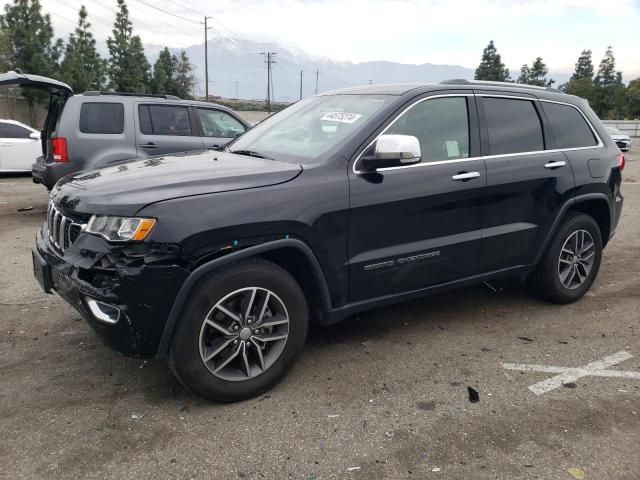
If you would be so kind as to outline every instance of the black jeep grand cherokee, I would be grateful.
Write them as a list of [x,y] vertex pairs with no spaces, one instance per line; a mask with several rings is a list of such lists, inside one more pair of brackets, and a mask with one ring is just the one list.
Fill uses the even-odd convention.
[[437,85],[372,86],[335,91],[303,100],[254,127],[224,151],[151,158],[65,178],[53,190],[47,218],[33,252],[35,273],[47,293],[54,290],[76,308],[110,346],[130,356],[166,358],[180,380],[201,396],[220,401],[236,401],[264,392],[283,376],[303,347],[310,321],[328,325],[365,309],[479,281],[508,276],[526,279],[536,293],[559,304],[577,300],[590,288],[598,272],[603,248],[614,232],[622,208],[621,179],[624,158],[585,101],[552,90],[484,82],[452,81]]

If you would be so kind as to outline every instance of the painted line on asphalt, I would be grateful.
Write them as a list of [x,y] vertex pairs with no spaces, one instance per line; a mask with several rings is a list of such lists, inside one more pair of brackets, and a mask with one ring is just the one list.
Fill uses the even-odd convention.
[[621,351],[577,368],[527,364],[502,363],[502,367],[509,370],[550,373],[558,373],[558,375],[543,381],[539,382],[528,387],[531,391],[537,395],[541,395],[569,383],[573,383],[580,379],[588,376],[601,377],[610,377],[632,379],[640,380],[640,372],[619,371],[615,370],[608,370],[608,368],[619,364],[634,357],[626,351]]

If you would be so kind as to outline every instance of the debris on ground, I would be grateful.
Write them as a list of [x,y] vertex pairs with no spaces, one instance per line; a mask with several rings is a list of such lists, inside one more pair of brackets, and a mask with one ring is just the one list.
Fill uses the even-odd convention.
[[532,338],[524,336],[518,336],[517,338],[524,341],[529,342],[533,342],[534,340]]
[[18,212],[24,212],[33,210],[34,207],[32,206],[28,206],[26,207],[22,207],[17,209]]
[[348,466],[347,471],[356,471],[361,469],[360,465],[355,467],[349,467]]
[[433,467],[431,471],[434,472],[439,472],[442,470],[438,467]]
[[469,386],[468,388],[469,400],[472,403],[478,403],[479,401],[479,392],[473,388]]
[[142,419],[145,415],[142,413],[132,413],[131,416],[132,419],[137,420]]
[[571,476],[577,480],[582,480],[585,478],[585,474],[584,470],[578,467],[572,467],[567,470],[567,471]]
[[328,418],[336,418],[340,416],[337,414],[330,414],[332,415],[327,415]]

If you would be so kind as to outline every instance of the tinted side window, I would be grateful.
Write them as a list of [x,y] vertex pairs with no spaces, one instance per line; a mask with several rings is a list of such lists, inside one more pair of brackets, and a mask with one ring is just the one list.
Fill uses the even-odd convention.
[[122,103],[83,103],[81,107],[79,127],[81,133],[96,134],[121,134],[124,130],[124,109]]
[[183,106],[167,105],[140,105],[138,109],[140,124],[140,129],[143,134],[152,135],[162,135],[191,136],[193,133],[187,107]]
[[245,127],[236,119],[227,113],[219,110],[202,108],[198,108],[197,112],[203,127],[204,137],[213,137],[232,138],[245,132]]
[[30,131],[20,126],[12,124],[4,123],[0,123],[0,138],[30,138]]
[[483,97],[483,102],[486,119],[486,126],[489,134],[490,154],[495,155],[544,150],[543,132],[540,120],[532,101],[500,98]]
[[396,120],[387,131],[388,134],[398,134],[414,136],[419,139],[423,162],[442,161],[469,157],[469,126],[467,105],[465,97],[448,97],[446,98],[436,98],[420,102],[411,108]]
[[555,138],[557,148],[567,148],[588,147],[597,145],[597,142],[591,129],[582,115],[576,108],[566,105],[545,102],[541,102],[543,108],[548,120]]

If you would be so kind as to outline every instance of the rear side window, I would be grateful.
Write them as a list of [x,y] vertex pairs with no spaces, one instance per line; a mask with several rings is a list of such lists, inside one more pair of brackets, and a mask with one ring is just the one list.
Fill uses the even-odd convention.
[[171,105],[140,105],[138,109],[139,115],[141,133],[148,135],[161,135],[192,136],[193,132],[187,107]]
[[0,123],[0,138],[20,138],[24,139],[26,138],[30,138],[31,131],[28,130],[20,126],[14,124],[4,123]]
[[543,133],[540,119],[532,101],[502,98],[484,97],[483,102],[486,119],[486,126],[489,134],[490,154],[495,155],[544,150],[544,144]]
[[582,114],[575,108],[571,106],[546,102],[542,102],[542,106],[549,122],[556,141],[556,147],[561,149],[568,148],[590,147],[597,145],[597,141],[590,127],[587,123]]
[[122,103],[83,103],[81,107],[79,127],[81,133],[96,134],[121,134],[124,130],[124,109]]

